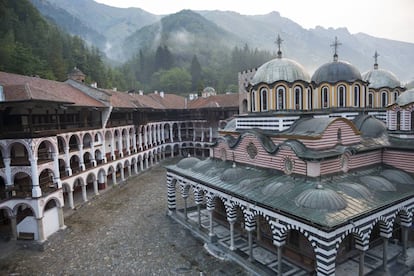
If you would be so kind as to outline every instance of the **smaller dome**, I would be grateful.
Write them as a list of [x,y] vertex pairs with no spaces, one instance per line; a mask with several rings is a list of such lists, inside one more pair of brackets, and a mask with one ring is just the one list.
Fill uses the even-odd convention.
[[388,170],[383,170],[381,173],[381,175],[390,181],[396,182],[402,184],[414,184],[414,181],[412,177],[407,173],[403,171],[392,169],[386,169]]
[[182,169],[189,169],[196,165],[196,164],[201,160],[195,157],[188,157],[181,160],[177,163],[177,167],[181,168]]
[[262,82],[264,83],[271,84],[277,81],[294,82],[300,80],[304,81],[309,82],[310,78],[309,74],[306,71],[303,66],[296,62],[290,59],[282,58],[278,57],[261,65],[258,69],[251,81],[252,86]]
[[291,182],[282,183],[280,182],[274,182],[276,183],[271,183],[265,186],[262,190],[262,194],[266,196],[268,196],[277,197],[285,194],[290,191],[291,191],[294,186],[295,185]]
[[233,166],[233,167],[226,169],[221,176],[220,179],[225,182],[237,182],[243,178],[244,176],[244,170],[241,168],[234,165]]
[[396,188],[394,184],[389,181],[385,178],[378,176],[364,176],[360,177],[360,179],[363,184],[364,184],[370,189],[377,191],[385,191],[387,192],[392,191],[396,191]]
[[398,79],[396,75],[389,71],[381,69],[372,69],[372,70],[365,72],[362,76],[363,80],[369,82],[369,83],[368,87],[376,89],[383,88],[383,87],[392,88],[400,87],[401,83]]
[[396,101],[396,103],[400,106],[404,106],[406,105],[414,102],[414,88],[409,90],[408,90],[399,95]]
[[359,130],[362,134],[362,137],[367,138],[378,138],[382,136],[387,134],[387,132],[386,125],[381,121],[373,116],[369,115],[362,115],[364,116],[359,116],[355,118],[354,123]]
[[361,74],[357,68],[348,62],[344,61],[332,61],[334,62],[327,63],[318,68],[313,75],[311,81],[317,84],[324,82],[335,83],[339,81],[343,81],[352,82],[358,80],[362,80]]
[[201,161],[200,161],[197,163],[192,167],[192,171],[198,172],[201,173],[205,172],[210,169],[210,168],[214,166],[214,162],[209,158],[206,159]]
[[354,183],[341,183],[338,185],[341,190],[348,195],[355,198],[359,198],[368,199],[372,197],[372,195],[370,191],[364,186],[360,184]]
[[321,186],[323,185],[319,185],[315,188],[309,189],[304,191],[296,197],[295,201],[298,206],[306,208],[322,210],[334,211],[338,211],[343,209],[347,207],[347,203],[345,199],[341,195],[334,191],[330,189],[326,189]]

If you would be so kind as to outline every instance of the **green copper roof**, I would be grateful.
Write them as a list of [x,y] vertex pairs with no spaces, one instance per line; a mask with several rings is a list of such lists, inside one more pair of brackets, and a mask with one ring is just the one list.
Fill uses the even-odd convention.
[[[336,227],[346,222],[403,199],[414,196],[414,180],[410,175],[399,170],[382,168],[371,168],[333,177],[319,179],[311,179],[295,175],[285,175],[283,172],[239,164],[234,167],[233,162],[226,162],[210,158],[199,162],[191,168],[184,169],[174,165],[165,166],[167,170],[188,178],[205,185],[251,202],[260,206],[275,210],[288,216],[292,216],[328,228]],[[323,189],[317,189],[322,185]]]

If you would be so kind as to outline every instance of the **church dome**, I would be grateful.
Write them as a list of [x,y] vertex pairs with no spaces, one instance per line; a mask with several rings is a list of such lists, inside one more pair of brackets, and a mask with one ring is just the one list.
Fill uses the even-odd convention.
[[397,104],[401,106],[403,106],[414,102],[414,88],[409,90],[408,90],[399,95],[396,101]]
[[386,125],[383,122],[371,115],[364,115],[356,117],[353,121],[355,125],[362,134],[363,137],[368,138],[378,138],[382,136],[387,133]]
[[361,74],[357,68],[348,62],[337,60],[332,62],[327,63],[318,68],[313,75],[311,81],[316,83],[317,85],[323,82],[334,83],[341,81],[354,82],[352,81],[361,80],[362,78]]
[[309,189],[304,191],[296,197],[295,201],[297,205],[301,207],[315,209],[332,211],[336,211],[341,210],[347,207],[347,203],[345,199],[341,195],[334,191],[330,189],[325,189],[322,185],[318,184],[315,188]]
[[195,157],[188,157],[181,160],[177,163],[177,167],[181,168],[182,169],[189,169],[193,167],[195,165],[201,160]]
[[377,89],[385,87],[390,88],[394,88],[399,87],[401,86],[401,82],[400,82],[395,74],[387,70],[373,68],[375,69],[370,70],[366,72],[362,75],[363,80],[369,82],[368,88],[372,88]]
[[262,82],[264,83],[271,84],[277,81],[294,82],[300,80],[305,81],[309,83],[310,77],[302,65],[293,60],[285,58],[279,57],[265,63],[258,68],[251,82],[252,86]]

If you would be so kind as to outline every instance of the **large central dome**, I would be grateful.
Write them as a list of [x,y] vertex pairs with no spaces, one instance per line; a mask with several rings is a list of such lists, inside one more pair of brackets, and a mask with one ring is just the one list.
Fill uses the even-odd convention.
[[342,81],[352,82],[358,80],[362,80],[361,74],[357,68],[352,65],[348,62],[344,61],[332,61],[334,62],[327,63],[318,68],[313,75],[311,80],[317,84],[319,84],[323,82],[334,83]]
[[271,84],[277,81],[294,82],[300,80],[304,81],[309,82],[310,78],[309,74],[306,71],[303,66],[296,62],[290,59],[282,58],[279,57],[267,62],[258,68],[256,73],[251,82],[252,85],[263,83]]

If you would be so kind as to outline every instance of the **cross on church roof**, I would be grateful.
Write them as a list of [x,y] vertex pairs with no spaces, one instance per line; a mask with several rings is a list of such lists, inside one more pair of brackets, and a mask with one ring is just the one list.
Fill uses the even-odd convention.
[[338,60],[338,56],[337,51],[339,46],[343,44],[339,42],[337,37],[335,35],[335,40],[333,44],[329,45],[334,48],[334,61],[337,61]]
[[278,58],[281,58],[282,57],[281,46],[281,45],[283,41],[278,33],[277,40],[275,42],[278,46],[278,53],[277,51]]
[[378,69],[378,57],[380,56],[377,52],[376,50],[374,55],[375,56],[373,56],[375,61],[374,65],[374,69]]

